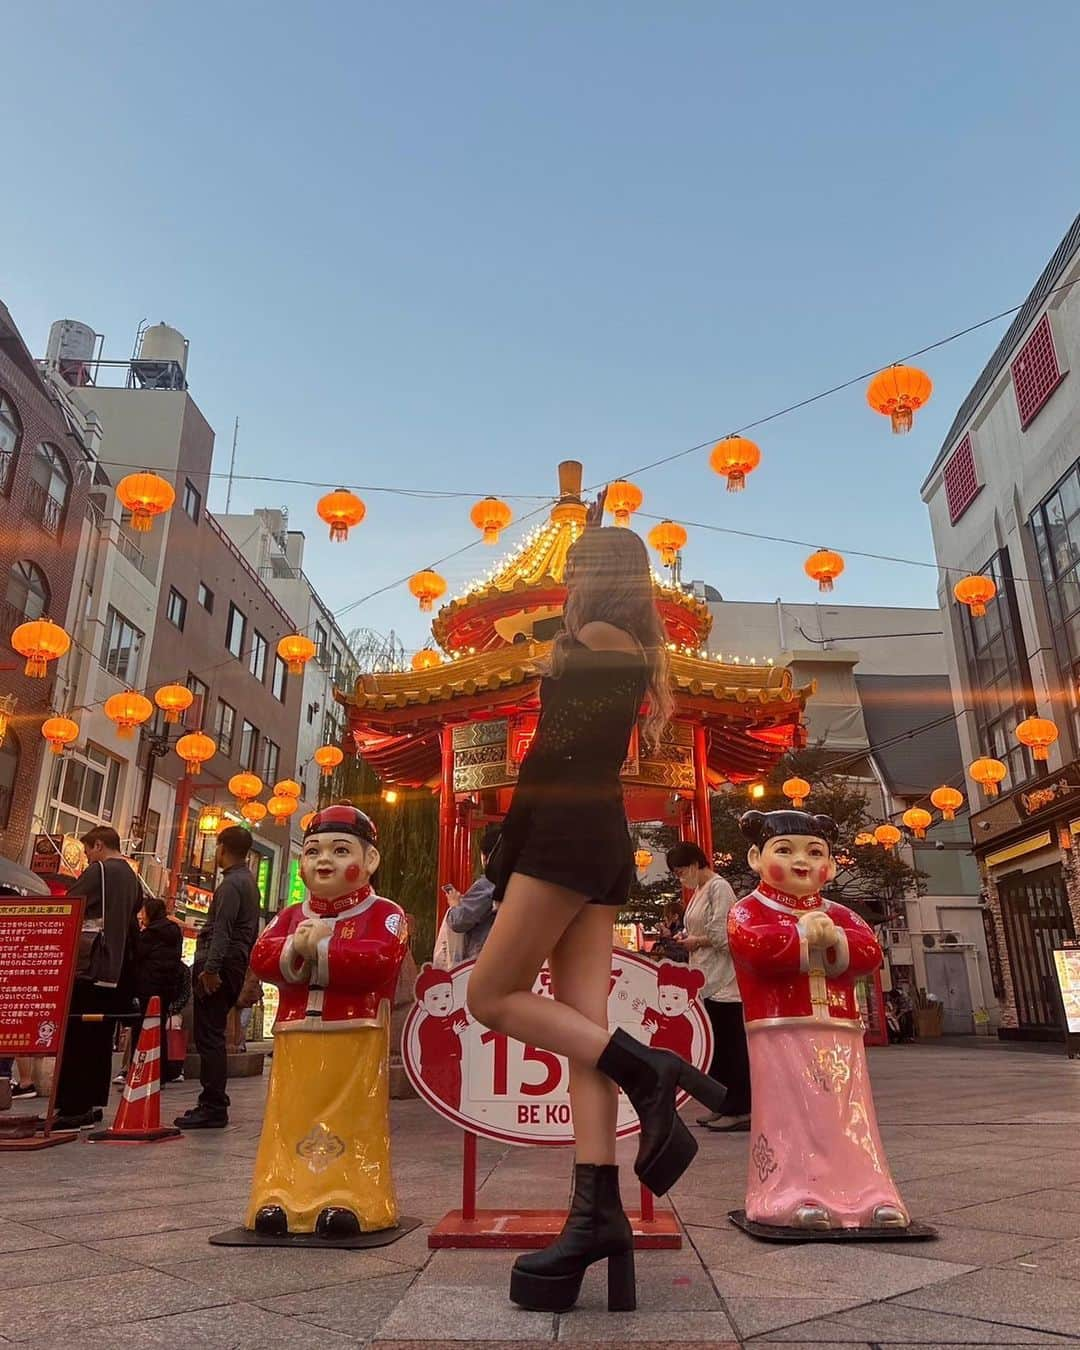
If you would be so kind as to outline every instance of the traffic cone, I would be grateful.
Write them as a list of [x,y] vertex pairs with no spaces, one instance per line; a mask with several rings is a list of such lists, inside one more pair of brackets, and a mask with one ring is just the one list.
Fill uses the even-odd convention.
[[162,1126],[160,1112],[160,1068],[162,1025],[160,1001],[155,995],[149,1003],[118,1111],[111,1128],[89,1134],[88,1139],[94,1141],[147,1142],[177,1137],[182,1133],[178,1128]]

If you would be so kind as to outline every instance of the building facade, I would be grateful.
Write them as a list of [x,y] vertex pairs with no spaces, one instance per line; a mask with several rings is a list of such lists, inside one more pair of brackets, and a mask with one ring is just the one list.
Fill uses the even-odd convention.
[[[941,575],[940,591],[958,730],[965,763],[985,755],[1002,761],[1009,772],[997,797],[989,798],[972,783],[971,839],[985,879],[1002,1004],[1001,1035],[1022,1038],[1057,1038],[1063,1026],[1053,953],[1080,934],[1080,876],[1075,845],[1080,829],[1080,387],[1072,365],[1080,361],[1080,283],[1080,220],[1078,215],[963,403],[923,486]],[[952,585],[969,572],[993,577],[998,593],[980,618],[955,603]],[[1018,724],[1031,714],[1054,720],[1060,735],[1043,764],[1015,737]]]
[[[963,763],[955,722],[942,615],[937,609],[722,601],[709,602],[714,621],[709,646],[726,659],[788,666],[795,686],[814,685],[805,716],[808,745],[820,748],[835,772],[859,787],[874,818],[898,824],[907,807],[927,804],[928,795],[937,785],[962,783]],[[995,1026],[997,1015],[993,962],[987,940],[978,871],[971,856],[968,825],[962,814],[953,822],[936,821],[923,841],[908,836],[901,846],[907,862],[924,874],[918,893],[905,896],[893,922],[882,930],[893,974],[942,1000],[949,1032],[967,1033]]]
[[68,419],[62,406],[38,370],[8,310],[0,302],[0,559],[5,589],[0,612],[0,630],[6,653],[0,661],[0,693],[15,702],[0,752],[0,850],[6,857],[25,862],[39,823],[35,816],[40,776],[50,756],[39,731],[50,712],[66,710],[57,704],[59,671],[53,662],[45,679],[26,678],[22,661],[10,647],[11,632],[25,621],[46,616],[66,628],[75,586],[76,570],[88,523],[96,440],[85,444],[79,427]]
[[[298,855],[301,836],[300,819],[320,805],[321,772],[313,758],[318,747],[329,744],[341,747],[345,753],[354,753],[354,747],[344,744],[345,726],[344,708],[334,697],[334,688],[351,689],[356,678],[357,663],[347,637],[303,570],[305,534],[288,528],[288,513],[280,509],[263,508],[247,515],[220,515],[217,520],[263,583],[289,616],[295,631],[308,635],[316,645],[316,655],[306,665],[300,683],[300,703],[295,762],[297,779],[302,789],[301,808],[292,819],[293,850]],[[291,887],[300,895],[297,867],[291,866]]]
[[[96,724],[104,697],[123,688],[137,688],[151,696],[162,684],[184,683],[196,697],[179,726],[167,726],[160,711],[141,732],[137,744],[138,766],[114,808],[114,822],[154,888],[176,898],[179,912],[197,923],[207,907],[214,880],[214,831],[198,829],[215,805],[239,821],[226,786],[231,775],[246,769],[258,774],[268,790],[276,780],[295,777],[302,680],[290,677],[275,650],[279,639],[293,630],[293,622],[206,506],[215,437],[186,386],[187,343],[175,330],[159,325],[144,332],[137,357],[129,362],[54,362],[53,377],[74,381],[72,395],[100,424],[103,463],[113,484],[126,472],[143,469],[158,473],[174,485],[177,503],[146,532],[135,535],[111,485],[100,491],[97,558],[89,567],[91,602],[85,648],[96,656],[96,668],[77,679],[80,701],[92,704],[73,761],[102,751],[118,759],[116,729]],[[287,891],[290,857],[289,830],[267,820],[253,831],[255,862],[265,913],[278,909]],[[217,753],[192,777],[174,750],[181,734],[202,728],[217,743]],[[68,767],[44,805],[45,818],[67,828]]]

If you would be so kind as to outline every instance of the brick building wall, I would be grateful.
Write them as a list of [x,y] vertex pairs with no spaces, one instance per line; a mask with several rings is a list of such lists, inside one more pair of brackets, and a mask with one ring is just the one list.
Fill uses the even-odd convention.
[[[6,307],[0,302],[0,391],[14,408],[22,428],[12,462],[0,468],[0,692],[15,695],[18,701],[9,732],[11,746],[18,746],[19,758],[5,825],[5,803],[0,803],[0,854],[23,862],[34,825],[32,812],[45,746],[40,735],[41,722],[49,715],[56,674],[54,665],[46,679],[29,679],[23,675],[23,662],[10,646],[10,634],[26,616],[6,598],[13,564],[29,560],[44,574],[49,594],[48,616],[62,625],[65,621],[75,572],[82,524],[88,508],[90,474],[86,454],[39,375]],[[31,485],[34,454],[42,442],[55,448],[71,476],[65,509],[54,533],[45,527],[41,492]]]

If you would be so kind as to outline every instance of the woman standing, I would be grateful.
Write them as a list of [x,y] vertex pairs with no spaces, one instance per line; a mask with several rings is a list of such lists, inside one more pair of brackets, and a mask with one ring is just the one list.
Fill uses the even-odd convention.
[[694,891],[684,914],[685,934],[679,940],[689,955],[690,966],[701,971],[706,979],[702,994],[713,1030],[714,1052],[709,1074],[727,1087],[722,1112],[699,1118],[698,1123],[715,1132],[748,1131],[751,1109],[749,1060],[742,1005],[733,960],[728,946],[727,917],[736,898],[730,885],[713,870],[700,846],[691,842],[681,842],[666,854],[667,867],[685,887]]
[[[649,700],[641,734],[654,744],[669,718],[672,705],[663,628],[655,606],[647,554],[641,539],[628,529],[599,527],[602,497],[567,555],[564,624],[541,687],[541,717],[490,867],[500,915],[469,979],[468,1009],[479,1022],[518,1040],[568,1056],[576,1148],[575,1183],[571,1211],[560,1237],[548,1248],[515,1261],[509,1296],[522,1307],[560,1312],[574,1305],[587,1266],[607,1258],[609,1310],[635,1308],[632,1229],[622,1209],[615,1155],[617,1086],[625,1090],[642,1123],[635,1173],[657,1195],[668,1191],[692,1160],[698,1146],[674,1109],[679,1086],[718,1111],[724,1095],[713,1081],[673,1054],[646,1047],[620,1029],[609,1035],[607,1019],[614,918],[626,901],[635,871],[619,776],[644,697]],[[552,999],[533,994],[532,985],[545,959],[550,963]]]

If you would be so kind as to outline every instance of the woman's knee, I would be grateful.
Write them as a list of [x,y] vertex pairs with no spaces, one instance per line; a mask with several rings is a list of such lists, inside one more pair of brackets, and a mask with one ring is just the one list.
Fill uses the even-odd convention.
[[495,986],[495,982],[479,973],[478,968],[474,968],[469,981],[466,997],[466,1003],[469,1014],[478,1022],[492,1030],[499,1030],[500,1014],[505,996],[503,991]]

